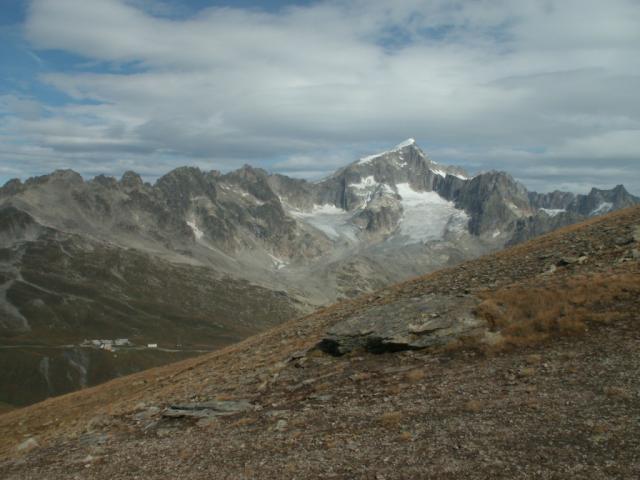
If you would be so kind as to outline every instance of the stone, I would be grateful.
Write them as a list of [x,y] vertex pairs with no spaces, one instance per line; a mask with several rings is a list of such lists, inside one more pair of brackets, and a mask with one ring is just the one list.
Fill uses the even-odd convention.
[[147,420],[155,416],[160,413],[161,409],[159,407],[155,406],[151,406],[137,413],[133,416],[134,420],[138,421],[142,421]]
[[110,437],[108,433],[94,432],[90,432],[82,434],[78,437],[78,441],[79,445],[84,446],[91,446],[102,445],[108,442]]
[[349,318],[333,326],[318,345],[321,350],[332,355],[342,355],[356,349],[362,349],[376,353],[391,351],[418,349],[444,345],[454,339],[471,334],[485,326],[485,322],[475,316],[474,309],[480,301],[475,297],[430,294],[416,298],[411,298],[388,305],[370,307],[362,313]]
[[315,401],[323,402],[327,402],[333,399],[333,395],[329,394],[315,394],[309,396],[309,399]]
[[112,418],[105,414],[100,414],[95,416],[90,419],[87,425],[87,431],[91,431],[109,426],[112,422]]
[[253,405],[245,400],[229,401],[211,400],[211,401],[200,403],[189,403],[172,405],[161,414],[165,417],[174,418],[181,418],[185,417],[200,418],[223,416],[231,415],[252,409]]
[[628,245],[634,242],[634,237],[632,236],[619,236],[621,237],[617,237],[614,239],[614,243],[619,246],[623,246]]
[[161,428],[156,431],[156,435],[160,438],[164,438],[172,436],[176,433],[176,429],[166,428]]
[[209,428],[213,426],[218,424],[219,420],[215,417],[206,417],[199,419],[196,423],[196,425],[201,428]]
[[35,438],[31,437],[21,443],[17,446],[17,450],[20,452],[28,452],[40,446],[39,445],[39,444]]
[[577,264],[583,264],[588,260],[588,256],[584,255],[578,257],[576,256],[567,256],[562,258],[558,261],[556,265],[559,266],[565,266]]
[[306,357],[309,351],[309,349],[306,349],[298,351],[290,355],[286,361],[287,364],[296,360],[304,360]]
[[286,430],[288,423],[286,420],[282,419],[281,419],[277,421],[275,428],[276,431],[280,431],[281,432]]
[[89,454],[81,460],[81,463],[85,464],[89,464],[95,462],[97,459],[98,458],[94,456]]

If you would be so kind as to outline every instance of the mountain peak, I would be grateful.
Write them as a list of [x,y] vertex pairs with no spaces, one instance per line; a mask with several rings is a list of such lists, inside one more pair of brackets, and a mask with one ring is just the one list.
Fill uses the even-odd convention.
[[409,146],[415,145],[416,142],[414,138],[408,138],[408,139],[402,142],[395,146],[393,150],[399,150],[405,148]]
[[143,181],[139,174],[133,171],[128,170],[121,176],[120,184],[126,187],[131,188],[135,188],[139,187],[143,185]]
[[398,144],[390,150],[367,156],[360,158],[357,163],[360,164],[365,164],[371,161],[388,154],[398,152],[408,147],[416,146],[416,142],[414,138],[408,138],[408,139]]

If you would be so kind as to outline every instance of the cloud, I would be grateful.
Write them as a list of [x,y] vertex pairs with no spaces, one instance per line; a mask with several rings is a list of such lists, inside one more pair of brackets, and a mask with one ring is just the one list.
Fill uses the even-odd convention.
[[[474,171],[500,167],[510,171],[527,184],[543,190],[561,184],[626,183],[640,193],[640,97],[636,93],[640,72],[636,57],[640,47],[640,7],[635,0],[543,0],[528,2],[489,0],[451,2],[442,0],[422,1],[335,0],[269,10],[214,7],[195,12],[173,11],[167,3],[150,0],[32,0],[24,30],[27,39],[45,61],[53,49],[80,59],[33,79],[67,95],[73,100],[65,105],[49,105],[45,98],[24,99],[0,119],[0,132],[17,152],[29,147],[78,169],[98,171],[130,166],[154,176],[177,164],[197,164],[226,169],[246,162],[300,176],[318,176],[362,155],[413,136],[439,161],[462,164]],[[46,170],[50,163],[33,161],[20,174]],[[587,164],[608,168],[600,177],[582,169]],[[12,160],[0,152],[0,165],[11,165]]]
[[32,121],[37,120],[41,117],[43,109],[39,102],[33,99],[20,97],[13,95],[4,95],[0,97],[0,114],[11,115],[24,120]]

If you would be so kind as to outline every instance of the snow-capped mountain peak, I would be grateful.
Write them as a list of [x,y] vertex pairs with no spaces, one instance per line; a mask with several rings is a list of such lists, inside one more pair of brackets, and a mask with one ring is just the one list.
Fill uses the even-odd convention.
[[400,143],[390,150],[385,151],[375,154],[363,157],[358,160],[357,164],[365,164],[371,162],[371,161],[384,156],[392,153],[399,152],[404,149],[411,146],[416,146],[416,142],[414,138],[408,138],[408,139]]
[[395,146],[393,150],[396,151],[412,145],[415,145],[416,142],[414,138],[408,138],[408,139]]

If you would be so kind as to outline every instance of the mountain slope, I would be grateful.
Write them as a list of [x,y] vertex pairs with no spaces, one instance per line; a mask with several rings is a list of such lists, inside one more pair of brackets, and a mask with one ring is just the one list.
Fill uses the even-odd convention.
[[[636,472],[640,429],[634,420],[640,407],[638,311],[640,295],[640,207],[634,207],[555,232],[518,246],[321,310],[209,355],[141,373],[0,416],[0,434],[6,439],[0,471],[5,478],[64,478],[76,474],[86,478],[164,478],[168,475],[183,478],[351,478],[356,477],[517,478],[633,478]],[[479,300],[472,314],[486,323],[479,331],[454,337],[445,345],[380,354],[360,350],[334,357],[317,348],[336,325],[356,317],[375,313],[384,306],[411,327],[424,299],[432,295],[461,295]],[[229,415],[216,415],[222,407]]]
[[[225,174],[185,166],[169,172],[152,185],[130,171],[119,180],[101,175],[87,182],[74,171],[59,171],[23,182],[11,181],[0,189],[0,347],[0,364],[30,366],[24,369],[8,369],[0,373],[0,401],[20,405],[134,371],[138,356],[140,368],[226,345],[279,322],[340,299],[353,298],[391,284],[500,249],[585,218],[639,203],[621,186],[611,190],[594,190],[588,195],[530,193],[505,172],[485,172],[472,177],[459,168],[437,164],[410,139],[390,150],[356,160],[318,183],[293,179],[248,166]],[[97,352],[82,343],[86,340],[130,338],[139,348],[151,343],[180,352],[146,351]],[[31,380],[29,389],[12,379],[25,375]]]
[[[0,402],[23,405],[105,381],[112,378],[194,355],[235,342],[299,314],[303,306],[292,300],[283,292],[259,287],[241,279],[233,279],[202,266],[172,263],[133,249],[126,249],[73,234],[67,234],[39,225],[25,212],[9,207],[0,211],[0,218],[12,225],[3,231],[17,233],[25,240],[0,249],[2,264],[0,271],[0,378]],[[133,345],[114,352],[97,349],[83,340],[127,338]],[[162,348],[151,351],[145,348],[147,344],[158,344]]]

